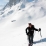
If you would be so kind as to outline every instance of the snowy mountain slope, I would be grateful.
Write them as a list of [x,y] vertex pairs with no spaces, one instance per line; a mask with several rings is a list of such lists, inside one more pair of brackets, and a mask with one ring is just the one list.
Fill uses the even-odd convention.
[[[21,2],[15,5],[12,6],[11,8],[7,8],[3,12],[5,13],[2,14],[0,13],[0,46],[18,46],[19,45],[19,46],[28,46],[28,40],[27,40],[27,37],[25,33],[25,29],[28,26],[28,22],[30,22],[35,25],[36,28],[39,28],[40,27],[42,29],[42,32],[41,33],[42,33],[42,38],[40,37],[40,32],[39,33],[38,32],[35,32],[34,42],[35,42],[33,46],[46,46],[46,8],[45,8],[46,7],[45,5],[46,5],[46,1],[45,0],[38,0],[37,1],[35,0],[33,2],[28,2],[26,4],[24,4],[24,8],[23,5],[22,5],[23,3]],[[15,21],[13,21],[14,19]],[[1,12],[2,12],[2,11]],[[13,21],[13,22],[12,22]],[[35,44],[36,43],[36,44]]]
[[[10,10],[10,8],[6,8],[1,14],[0,12],[1,17],[4,16],[2,17],[7,16],[11,14],[15,12],[14,11],[17,11],[22,10],[23,7],[25,9],[21,12],[25,11],[30,15],[33,17],[35,16],[35,18],[37,18],[41,16],[41,17],[46,15],[46,13],[45,6],[41,4],[44,4],[45,0],[44,1],[32,2],[24,4],[25,3],[21,2],[17,5],[19,6],[15,5],[14,7],[12,6]],[[30,4],[30,5],[29,6],[29,4]],[[36,4],[37,4],[37,5],[36,6]],[[38,6],[38,4],[39,4],[39,5]],[[16,9],[17,10],[15,10],[15,9]],[[6,11],[7,11],[7,12],[6,13]],[[37,13],[36,14],[36,12],[37,12]]]
[[10,7],[11,9],[12,6],[17,4],[18,3],[23,2],[24,5],[26,2],[30,2],[35,0],[9,0],[9,1],[5,6],[3,9],[4,10],[8,7]]
[[5,6],[3,9],[4,11],[7,7],[11,7],[10,8],[14,5],[15,5],[21,1],[22,0],[9,0],[9,1]]
[[[15,24],[14,23],[8,22],[6,22],[10,24],[8,24],[2,28],[0,30],[0,35],[1,33],[0,38],[0,44],[1,42],[0,46],[19,46],[17,45],[22,46],[28,46],[28,44],[27,37],[25,33],[25,29],[28,25],[27,24],[20,27],[15,28]],[[35,26],[35,27],[39,28],[40,26],[42,29],[42,38],[40,37],[40,33],[36,32],[35,33],[34,41],[39,41],[39,42],[33,45],[34,46],[39,46],[37,45],[42,46],[40,45],[44,46],[42,45],[46,46],[45,42],[46,44],[46,41],[43,41],[44,40],[46,40],[46,30],[45,32],[46,28],[43,27],[46,27],[45,22],[46,23],[45,21],[46,17],[42,17],[44,18],[37,19],[39,20],[31,21]],[[40,41],[38,40],[43,39],[42,41],[43,42]],[[14,28],[13,25],[13,23],[14,24]],[[42,22],[44,21],[45,23]],[[12,29],[12,27],[13,27],[13,28]],[[38,36],[38,37],[37,38],[37,36]]]

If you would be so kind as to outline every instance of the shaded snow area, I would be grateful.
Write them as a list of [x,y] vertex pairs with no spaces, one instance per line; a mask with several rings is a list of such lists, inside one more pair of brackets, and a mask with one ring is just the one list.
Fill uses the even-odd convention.
[[28,46],[28,40],[27,36],[25,32],[26,27],[27,27],[29,22],[31,22],[34,26],[35,24],[35,27],[39,29],[40,27],[41,29],[42,38],[40,35],[40,32],[36,32],[35,30],[34,35],[34,42],[33,46],[46,46],[46,0],[36,0],[38,1],[35,0],[31,1],[33,0],[29,1],[31,0],[28,1],[24,0],[26,1],[22,0],[24,1],[21,0],[20,3],[16,3],[18,4],[11,6],[13,7],[7,7],[5,10],[1,10],[0,13],[0,46]]

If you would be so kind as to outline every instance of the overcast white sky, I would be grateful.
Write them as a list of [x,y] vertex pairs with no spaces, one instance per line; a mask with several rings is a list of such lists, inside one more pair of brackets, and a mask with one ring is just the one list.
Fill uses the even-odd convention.
[[4,7],[9,0],[0,0],[0,9]]

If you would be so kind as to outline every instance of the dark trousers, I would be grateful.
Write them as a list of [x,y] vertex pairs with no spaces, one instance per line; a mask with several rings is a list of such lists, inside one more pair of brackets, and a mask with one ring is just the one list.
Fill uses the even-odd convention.
[[30,44],[33,44],[33,35],[31,36],[32,35],[28,35],[28,39]]

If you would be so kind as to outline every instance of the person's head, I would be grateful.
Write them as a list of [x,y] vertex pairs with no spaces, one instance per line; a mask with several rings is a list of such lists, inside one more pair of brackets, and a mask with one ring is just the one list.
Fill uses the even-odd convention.
[[29,22],[28,24],[31,29],[32,25],[31,22],[30,24]]

